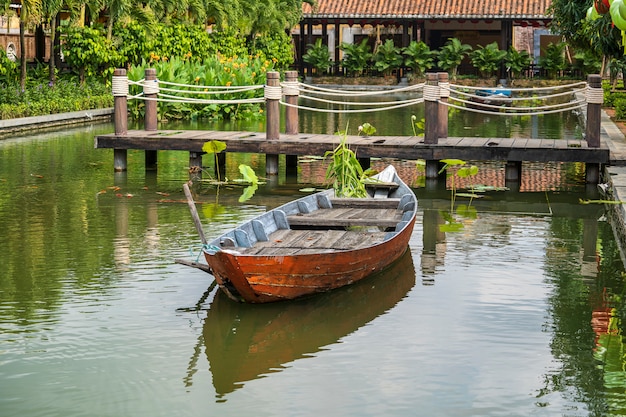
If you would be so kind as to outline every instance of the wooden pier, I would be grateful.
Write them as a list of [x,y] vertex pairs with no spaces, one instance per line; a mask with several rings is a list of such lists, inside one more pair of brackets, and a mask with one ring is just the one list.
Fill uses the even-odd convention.
[[[433,101],[425,101],[426,129],[424,137],[406,136],[378,136],[367,138],[359,136],[346,136],[346,142],[367,165],[369,158],[392,158],[414,160],[421,159],[426,160],[426,177],[436,178],[440,160],[450,158],[472,161],[506,161],[506,179],[513,181],[520,180],[522,162],[582,162],[586,164],[588,183],[598,183],[601,166],[614,163],[622,166],[626,161],[613,161],[608,144],[600,140],[601,103],[589,103],[587,107],[586,140],[563,140],[504,138],[447,137],[447,117],[438,117],[447,113],[446,107]],[[218,140],[226,143],[228,153],[258,153],[267,155],[267,175],[278,173],[278,155],[282,154],[290,156],[321,155],[336,148],[340,140],[339,136],[297,132],[297,111],[287,107],[286,134],[278,134],[278,99],[267,99],[267,131],[260,133],[242,131],[156,130],[156,101],[147,101],[145,130],[126,130],[126,97],[121,94],[116,96],[115,133],[96,136],[95,148],[115,148],[115,171],[126,171],[126,149],[146,150],[146,169],[156,165],[156,151],[163,150],[186,151],[190,153],[190,166],[201,166],[202,147],[207,141]],[[268,85],[279,86],[279,79],[277,73],[268,73]],[[443,78],[441,73],[429,75],[428,83],[436,83]],[[599,76],[590,76],[589,83],[601,89]],[[295,72],[288,72],[287,77],[295,78]],[[287,103],[294,100],[292,96],[286,98]],[[146,73],[146,79],[156,76]],[[286,163],[294,163],[291,156]],[[443,77],[447,81],[447,73]]]

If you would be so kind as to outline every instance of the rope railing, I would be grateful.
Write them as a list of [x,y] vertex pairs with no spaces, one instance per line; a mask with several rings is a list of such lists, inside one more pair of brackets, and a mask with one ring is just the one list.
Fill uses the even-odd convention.
[[[158,80],[155,82],[148,82],[144,79],[137,81],[128,80],[128,85],[134,85],[144,88],[139,94],[126,96],[129,100],[134,99],[174,103],[205,104],[249,104],[262,103],[265,101],[264,97],[215,99],[208,99],[185,96],[190,95],[196,96],[201,95],[220,95],[244,93],[252,92],[258,90],[262,90],[265,86],[261,85],[239,86],[211,86],[188,84],[176,83]],[[157,98],[146,97],[145,94],[157,94]],[[161,85],[167,85],[181,88],[162,87]]]
[[[265,85],[233,86],[211,86],[142,79],[134,82],[126,77],[113,78],[113,95],[124,95],[130,100],[134,99],[173,103],[208,104],[258,104],[270,99],[278,100],[284,106],[309,111],[331,113],[363,113],[377,111],[386,111],[420,104],[426,100],[433,100],[452,108],[486,114],[506,116],[523,116],[575,111],[591,102],[602,102],[601,93],[589,88],[586,82],[579,82],[557,86],[522,88],[505,88],[506,92],[515,93],[510,96],[498,96],[499,88],[460,85],[443,82],[437,86],[427,85],[423,83],[403,87],[389,88],[378,90],[331,88],[297,82],[282,82],[278,88]],[[259,97],[211,99],[200,97],[207,95],[211,96],[220,95],[249,93],[264,89],[264,95]],[[326,106],[322,107],[289,103],[282,99],[285,95],[296,96],[300,99]],[[369,97],[378,99],[382,97],[399,94],[416,95],[411,98],[381,101],[363,99]],[[551,100],[566,98],[573,97],[565,102],[554,104],[525,104]],[[129,94],[129,86],[139,86],[144,90],[136,94]],[[336,99],[341,96],[344,100]]]
[[[588,99],[579,98],[583,93],[588,96],[589,89],[586,82],[578,82],[565,85],[545,87],[521,88],[494,88],[456,85],[452,84],[445,87],[449,94],[449,101],[440,103],[452,108],[478,113],[513,117],[518,116],[536,115],[576,111],[588,104]],[[534,104],[538,101],[545,102],[549,100],[561,99],[571,97],[568,101],[554,104]],[[524,104],[525,103],[533,103],[532,107]],[[512,95],[514,91],[518,95]],[[511,94],[506,96],[505,92]]]
[[284,106],[288,107],[317,112],[334,113],[362,113],[376,111],[386,111],[419,104],[423,102],[422,97],[389,101],[358,101],[335,100],[334,97],[362,98],[369,96],[378,98],[387,95],[403,93],[416,92],[422,89],[425,84],[420,84],[406,87],[387,89],[376,91],[329,88],[300,83],[292,84],[280,83],[285,94],[296,95],[300,98],[314,102],[330,105],[341,106],[337,108],[329,108],[315,107],[296,104],[291,104],[284,101],[279,102]]

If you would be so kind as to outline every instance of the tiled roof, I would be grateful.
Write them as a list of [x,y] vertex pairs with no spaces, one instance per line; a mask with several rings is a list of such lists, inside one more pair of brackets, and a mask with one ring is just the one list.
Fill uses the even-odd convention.
[[552,0],[443,0],[435,1],[413,0],[317,0],[317,4],[313,9],[308,4],[303,3],[304,18],[410,18],[414,19],[447,18],[485,18],[500,19],[504,18],[521,19],[542,19],[551,18],[546,14]]

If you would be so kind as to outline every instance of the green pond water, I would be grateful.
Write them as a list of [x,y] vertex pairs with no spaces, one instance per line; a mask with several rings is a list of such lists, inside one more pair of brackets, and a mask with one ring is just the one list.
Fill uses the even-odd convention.
[[[602,205],[579,205],[579,198],[598,198],[596,191],[582,184],[583,172],[577,165],[529,167],[529,182],[542,174],[552,181],[543,188],[538,180],[527,192],[493,192],[472,204],[476,214],[457,218],[465,226],[458,232],[441,232],[442,214],[450,205],[449,190],[416,188],[421,205],[408,253],[388,270],[353,286],[300,301],[259,306],[234,304],[211,286],[211,275],[172,262],[176,258],[196,259],[199,242],[180,186],[187,180],[188,155],[183,152],[158,152],[159,172],[144,172],[142,152],[129,152],[129,172],[113,174],[113,151],[93,149],[93,136],[113,131],[111,124],[96,124],[50,132],[37,132],[0,141],[0,416],[321,416],[626,416],[626,378],[621,333],[624,314],[624,271],[614,236]],[[302,195],[301,188],[320,185],[325,167],[318,161],[303,163],[297,178],[279,177],[260,187],[249,201],[239,202],[244,187],[195,184],[198,208],[207,236],[214,236],[257,214]],[[240,161],[264,173],[263,156],[243,155],[227,160],[228,175],[235,179]],[[414,162],[393,161],[407,178],[414,172]],[[498,169],[486,163],[479,168],[487,180]],[[563,122],[559,135],[569,128],[569,122]]]

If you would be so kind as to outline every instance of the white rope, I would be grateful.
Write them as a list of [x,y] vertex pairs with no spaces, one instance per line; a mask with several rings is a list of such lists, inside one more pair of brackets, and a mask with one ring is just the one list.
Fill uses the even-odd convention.
[[[579,109],[584,107],[584,101],[582,105],[573,105],[567,108],[551,110],[536,112],[522,112],[518,113],[510,112],[499,112],[487,111],[474,108],[456,105],[452,103],[446,102],[440,102],[440,103],[450,107],[455,108],[461,110],[465,110],[477,113],[487,114],[491,115],[508,116],[525,116],[542,115],[563,112],[571,111]],[[501,109],[506,109],[502,107],[498,107]]]
[[[580,89],[565,91],[564,92],[546,95],[536,96],[528,96],[508,97],[512,101],[544,100],[566,96],[570,95],[574,95],[577,93],[584,92],[586,91],[585,87]],[[462,90],[456,90],[454,89],[449,91],[453,94],[474,98],[485,98],[486,96],[472,94]],[[495,88],[482,88],[478,91],[492,92],[493,91],[495,95],[499,89]],[[525,89],[523,90],[516,90],[519,91],[532,92],[532,89]],[[508,89],[504,89],[507,91],[512,91]]]
[[[583,87],[588,84],[584,81],[574,83],[565,85],[552,86],[542,87],[520,88],[506,88],[506,90],[513,91],[533,91],[531,92],[539,91],[554,90],[571,88],[583,86]],[[467,86],[454,84],[450,84],[450,89],[465,89],[482,90],[487,89],[490,87],[478,86]]]
[[251,89],[245,87],[237,88],[237,87],[230,89],[231,87],[227,90],[214,90],[200,91],[184,90],[160,87],[160,91],[167,91],[169,92],[180,93],[198,95],[208,95],[227,94],[231,94],[247,92],[252,91]]
[[[575,91],[564,94],[551,95],[545,98],[540,96],[532,97],[507,97],[503,95],[501,96],[494,94],[494,96],[488,96],[471,94],[463,92],[456,92],[451,96],[453,100],[462,101],[464,100],[458,97],[464,97],[470,100],[474,99],[483,100],[487,100],[491,98],[496,99],[500,98],[512,103],[516,102],[531,101],[547,100],[549,98],[554,98],[564,96],[575,96]],[[532,108],[536,108],[536,106]]]
[[426,84],[424,87],[424,93],[423,93],[425,102],[426,101],[438,101],[440,98],[439,86],[437,85],[432,85]]
[[158,97],[162,97],[167,100],[163,100],[159,99],[159,101],[177,102],[184,103],[207,104],[245,104],[260,103],[265,102],[263,98],[232,99],[205,99],[188,97],[184,97],[160,93]]
[[312,96],[307,96],[301,95],[300,98],[324,103],[329,104],[334,104],[350,106],[379,106],[392,105],[411,102],[415,102],[415,99],[397,100],[393,101],[379,102],[358,102],[338,101],[330,100]]
[[450,97],[450,86],[449,82],[440,82],[438,83],[440,91],[439,92],[441,98],[446,98]]
[[159,92],[159,81],[157,80],[145,80],[143,84],[144,95],[145,94],[158,94]]
[[282,90],[280,86],[272,86],[266,85],[264,91],[264,96],[266,100],[280,100],[282,97]]
[[123,97],[128,96],[129,92],[129,87],[128,78],[125,74],[120,76],[112,76],[112,93],[114,97]]
[[598,88],[587,86],[587,88],[585,92],[587,102],[591,104],[603,104],[604,98],[604,92],[602,88]]
[[311,93],[333,96],[371,96],[401,93],[406,92],[412,92],[423,88],[425,84],[418,84],[406,87],[381,90],[378,91],[364,90],[332,89],[323,87],[300,83],[299,86],[300,91],[308,91]]
[[286,81],[281,83],[282,88],[283,90],[283,94],[286,96],[298,96],[300,91],[299,86],[300,83],[297,81]]
[[[539,106],[529,107],[520,107],[516,106],[512,107],[505,107],[501,105],[493,104],[483,103],[472,101],[465,100],[457,98],[452,98],[453,101],[469,105],[475,107],[480,107],[497,109],[502,110],[514,109],[516,111],[527,111],[546,110],[557,109],[574,104],[575,105],[582,105],[586,104],[584,99],[575,100],[568,102],[550,105]],[[486,97],[476,96],[482,99],[488,98]],[[498,97],[493,100],[498,100]]]
[[264,85],[237,86],[218,86],[214,85],[210,86],[202,85],[187,84],[173,83],[175,82],[160,81],[160,84],[167,85],[192,88],[199,89],[239,89],[253,90],[260,89],[264,88]]
[[390,106],[382,108],[374,109],[326,109],[303,106],[291,104],[281,101],[280,103],[286,106],[303,110],[307,110],[311,111],[329,113],[363,113],[375,111],[382,111],[391,110],[395,109],[423,103],[423,98],[419,98],[409,103],[403,103],[399,105]]

